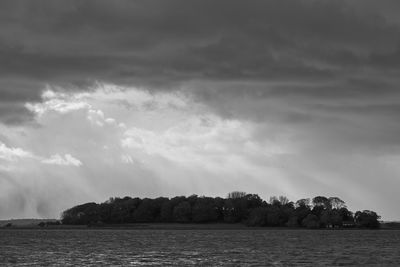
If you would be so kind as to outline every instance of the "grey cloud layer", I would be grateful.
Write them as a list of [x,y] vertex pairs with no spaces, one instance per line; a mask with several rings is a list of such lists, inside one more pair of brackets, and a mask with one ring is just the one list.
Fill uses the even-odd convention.
[[[10,124],[18,124],[32,120],[32,115],[23,106],[26,101],[40,101],[39,95],[46,83],[63,85],[83,90],[96,80],[121,84],[145,85],[159,89],[184,88],[194,93],[196,97],[222,115],[310,128],[322,133],[336,125],[334,129],[340,137],[362,135],[369,142],[397,144],[400,130],[394,122],[400,116],[399,103],[400,26],[391,14],[399,5],[392,1],[368,2],[356,1],[151,1],[1,1],[0,56],[0,121]],[[349,129],[343,134],[342,128]]]
[[[97,80],[119,83],[147,84],[156,87],[165,87],[192,80],[245,81],[314,82],[343,81],[341,88],[327,94],[346,94],[355,87],[347,81],[351,79],[361,79],[385,72],[384,76],[395,80],[400,60],[399,53],[399,28],[382,16],[363,12],[362,3],[349,5],[343,1],[155,1],[2,1],[0,11],[1,16],[0,41],[0,93],[2,110],[8,109],[4,101],[12,101],[19,105],[28,100],[37,99],[45,83],[81,86]],[[14,118],[1,116],[4,122],[21,121],[27,114],[12,111]],[[377,88],[370,89],[363,87],[362,91],[372,91]],[[299,91],[309,91],[300,87]]]

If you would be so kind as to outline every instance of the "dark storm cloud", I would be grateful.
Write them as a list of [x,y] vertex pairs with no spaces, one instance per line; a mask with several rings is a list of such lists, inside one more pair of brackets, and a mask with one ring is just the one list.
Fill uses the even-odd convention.
[[13,125],[19,125],[27,122],[31,122],[33,118],[33,114],[28,111],[24,106],[22,103],[0,103],[0,120],[6,124]]
[[[2,102],[13,102],[16,106],[6,112],[7,106],[3,104],[0,119],[4,121],[18,122],[30,118],[17,110],[27,101],[37,100],[45,84],[57,84],[75,87],[89,84],[97,80],[122,84],[145,84],[149,86],[166,88],[192,80],[209,81],[272,81],[288,83],[300,94],[314,94],[344,95],[355,88],[347,86],[347,79],[363,79],[390,67],[394,73],[385,75],[391,78],[397,75],[399,38],[399,28],[388,22],[387,16],[362,11],[361,4],[348,5],[346,1],[151,1],[1,1],[0,6],[0,94]],[[306,89],[302,84],[329,83],[333,81],[344,82],[342,88],[334,90],[316,89]],[[265,91],[265,85],[252,92],[258,98],[257,91]],[[374,90],[367,87],[362,90],[368,92]],[[284,89],[276,89],[283,93]]]
[[372,53],[370,57],[371,63],[375,65],[378,65],[384,68],[394,69],[395,70],[399,70],[400,64],[400,44],[399,47],[395,50],[391,52]]

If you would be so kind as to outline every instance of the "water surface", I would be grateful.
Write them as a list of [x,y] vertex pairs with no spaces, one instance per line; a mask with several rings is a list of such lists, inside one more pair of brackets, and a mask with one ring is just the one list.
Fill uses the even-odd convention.
[[350,265],[357,266],[400,266],[400,230],[395,230],[337,230],[333,231],[325,230],[276,230],[272,229],[260,230],[128,230],[109,229],[47,230],[33,230],[14,229],[0,231],[0,266],[7,266],[188,266],[192,265],[207,266],[344,266]]

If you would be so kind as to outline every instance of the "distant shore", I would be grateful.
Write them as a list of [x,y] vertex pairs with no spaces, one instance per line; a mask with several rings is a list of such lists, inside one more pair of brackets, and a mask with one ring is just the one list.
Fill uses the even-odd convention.
[[[107,224],[91,226],[89,225],[56,225],[40,226],[37,224],[19,224],[6,227],[5,225],[1,224],[0,230],[26,229],[49,230],[80,230],[78,229],[87,230],[106,229],[113,230],[307,230],[307,229],[298,227],[290,228],[292,227],[250,227],[240,223],[236,224],[221,223],[199,224],[187,223],[189,224],[181,223],[141,223],[119,224]],[[390,223],[382,223],[380,230],[400,230],[400,223],[388,222]],[[337,229],[319,228],[317,229],[308,229],[309,231],[318,230],[365,230],[367,229],[353,228],[341,228]],[[42,220],[36,220],[39,222]]]
[[[249,227],[243,224],[237,223],[238,224],[216,223],[205,224],[181,223],[127,223],[125,224],[113,224],[91,225],[57,225],[39,226],[38,224],[12,225],[8,227],[2,225],[0,229],[66,229],[64,230],[73,229],[131,229],[144,230],[148,229],[161,230],[199,230],[203,229],[210,230],[229,230],[252,229],[266,229],[266,227]],[[288,229],[285,227],[275,227],[277,228]]]

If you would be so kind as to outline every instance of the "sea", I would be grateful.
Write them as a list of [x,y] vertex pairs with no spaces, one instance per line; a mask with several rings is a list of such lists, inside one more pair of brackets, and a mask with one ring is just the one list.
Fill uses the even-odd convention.
[[18,229],[0,230],[0,266],[400,266],[400,230],[315,230],[253,229],[249,228],[237,230],[217,230],[203,229],[197,230],[149,229]]

